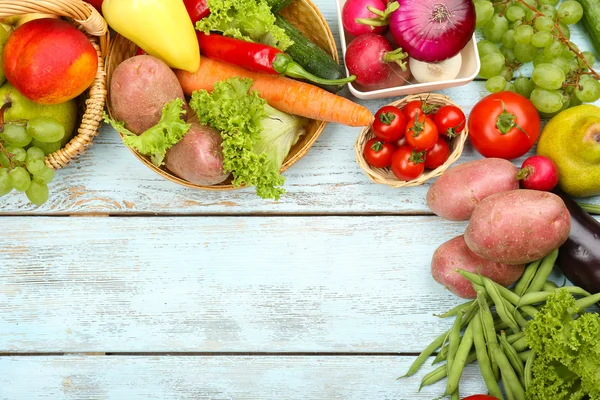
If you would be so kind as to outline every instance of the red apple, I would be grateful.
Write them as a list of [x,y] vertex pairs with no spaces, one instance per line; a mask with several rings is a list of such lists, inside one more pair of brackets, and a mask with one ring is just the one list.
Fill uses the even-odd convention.
[[56,19],[37,19],[26,23],[15,30],[6,43],[4,54],[4,63],[7,80],[23,95],[33,101],[42,104],[57,104],[65,102],[78,96],[82,93],[92,84],[98,69],[98,59],[97,52],[86,36],[72,25],[65,21]]
[[94,7],[102,14],[102,5],[104,0],[87,0],[86,2],[90,4]]

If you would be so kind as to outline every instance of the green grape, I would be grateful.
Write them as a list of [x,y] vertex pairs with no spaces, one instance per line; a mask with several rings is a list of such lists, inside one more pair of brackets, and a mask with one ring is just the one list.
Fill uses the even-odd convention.
[[518,27],[517,27],[514,32],[514,40],[516,43],[523,44],[529,44],[531,41],[531,39],[534,34],[534,30],[532,26],[528,25],[522,25]]
[[600,99],[600,82],[588,75],[583,75],[580,79],[579,84],[579,88],[576,89],[575,94],[576,97],[583,102],[594,102]]
[[555,58],[551,57],[548,57],[545,53],[544,51],[539,51],[534,58],[533,63],[534,66],[536,66],[543,63],[550,63]]
[[10,164],[10,162],[7,156],[2,152],[0,152],[0,166],[2,166],[4,168],[9,168]]
[[525,12],[523,8],[516,6],[509,6],[506,11],[506,16],[508,20],[512,22],[516,21],[521,20],[525,17]]
[[498,53],[492,53],[485,56],[481,58],[481,67],[479,75],[483,78],[488,79],[495,76],[499,74],[503,66],[505,66],[505,61],[504,56]]
[[502,46],[500,49],[501,54],[505,57],[505,61],[508,61],[509,63],[513,63],[516,61],[513,49],[509,48],[506,48]]
[[5,195],[11,192],[13,189],[9,179],[8,171],[6,168],[2,168],[1,170],[0,168],[0,197]]
[[62,140],[65,134],[65,128],[56,120],[54,118],[42,116],[38,116],[29,120],[27,126],[27,131],[32,137],[38,141],[46,143],[53,143]]
[[32,204],[38,205],[42,205],[48,200],[49,194],[48,186],[46,184],[40,183],[33,181],[30,186],[26,193],[27,197]]
[[509,29],[515,29],[519,26],[523,25],[525,23],[521,20],[517,21],[516,21],[509,24]]
[[582,101],[576,96],[572,96],[574,97],[571,97],[568,107],[574,107],[582,104]]
[[510,49],[513,49],[516,43],[514,37],[514,35],[515,31],[511,29],[512,30],[508,30],[503,36],[502,39],[502,43],[503,47]]
[[550,18],[553,20],[555,19],[557,12],[556,8],[552,5],[546,4],[547,5],[542,5],[539,7],[539,11],[545,16]]
[[514,71],[509,70],[507,66],[503,66],[503,67],[499,73],[498,76],[504,77],[503,78],[507,81],[508,81],[512,80],[513,72]]
[[494,10],[493,6],[491,2],[486,0],[482,0],[484,1],[479,1],[475,3],[476,18],[476,28],[484,28],[491,19],[494,14]]
[[535,87],[535,85],[529,78],[525,77],[520,77],[515,80],[514,85],[517,93],[527,98],[529,98],[531,94]]
[[48,167],[46,167],[39,171],[33,175],[33,180],[36,182],[45,184],[49,184],[54,178],[55,173],[54,170]]
[[506,86],[504,90],[516,93],[516,89],[514,84],[511,82],[507,82]]
[[26,158],[26,152],[23,148],[17,147],[5,147],[6,151],[12,155],[12,159],[15,161],[20,162],[24,162]]
[[35,147],[30,147],[27,151],[27,156],[26,160],[28,161],[37,160],[43,160],[45,157],[44,151],[42,149]]
[[563,58],[555,58],[550,61],[550,63],[559,67],[566,75],[570,70],[570,61]]
[[558,41],[554,41],[548,46],[544,48],[544,54],[549,58],[559,57],[562,53],[563,49],[563,45],[559,42]]
[[560,29],[560,33],[556,27],[552,30],[553,35],[557,37],[564,36],[566,39],[570,39],[570,30],[567,25],[565,25],[561,23],[557,25]]
[[484,28],[483,32],[485,37],[489,40],[494,43],[499,43],[501,40],[504,34],[508,29],[508,20],[503,16],[498,14],[494,14],[492,18]]
[[537,31],[546,31],[551,32],[554,28],[554,23],[552,19],[544,16],[542,17],[537,17],[534,23],[534,26]]
[[25,192],[29,187],[31,183],[31,177],[29,173],[25,168],[17,167],[9,172],[9,181],[13,188],[20,192]]
[[561,88],[566,78],[565,74],[562,68],[554,64],[544,63],[545,64],[540,64],[534,67],[532,74],[532,79],[535,84],[540,87],[544,89],[551,90],[557,90]]
[[563,96],[559,91],[555,90],[548,90],[540,88],[535,88],[532,92],[530,96],[531,101],[534,105],[540,112],[549,114],[554,113],[558,111],[562,108],[563,104]]
[[39,172],[46,166],[43,160],[39,160],[38,159],[34,160],[28,160],[26,164],[27,169],[31,174],[35,174]]
[[536,47],[531,44],[523,44],[517,43],[514,49],[515,58],[522,63],[528,63],[532,61],[535,57],[538,51]]
[[477,44],[479,54],[480,58],[488,54],[495,53],[500,53],[499,49],[497,45],[487,40],[480,40]]
[[550,32],[546,31],[538,31],[533,35],[531,39],[531,43],[536,47],[540,48],[544,48],[548,46],[552,43],[553,39],[553,36]]
[[46,155],[53,153],[61,149],[62,147],[62,142],[60,141],[55,142],[51,143],[46,143],[33,139],[32,141],[32,145],[39,148],[44,151]]
[[556,6],[559,2],[559,0],[539,0],[539,4],[544,5],[549,5]]
[[[594,54],[590,51],[585,51],[581,53],[583,54],[582,55],[589,65],[592,66],[595,64],[595,58]],[[586,69],[587,71],[587,68],[581,59],[577,59],[579,66]]]
[[32,138],[27,132],[24,126],[14,124],[10,123],[4,124],[4,131],[0,134],[0,138],[9,145],[16,147],[25,147],[31,142]]
[[578,59],[571,59],[568,64],[568,68],[566,72],[567,73],[579,71],[580,67],[579,66]]
[[582,18],[583,14],[583,9],[580,3],[576,1],[572,0],[565,0],[558,8],[558,16],[561,22],[568,25],[576,24]]
[[507,82],[505,78],[501,76],[496,76],[487,80],[486,84],[486,88],[489,92],[494,93],[504,91],[504,90],[506,86]]
[[[537,7],[537,0],[524,0],[523,2],[527,4],[528,6],[533,7]],[[519,2],[518,4],[516,5],[521,7],[525,10],[528,10],[529,8]]]

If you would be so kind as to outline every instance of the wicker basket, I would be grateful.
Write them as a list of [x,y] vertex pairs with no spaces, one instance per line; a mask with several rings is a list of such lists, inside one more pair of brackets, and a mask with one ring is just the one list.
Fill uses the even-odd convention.
[[78,128],[76,133],[68,143],[61,149],[47,156],[45,161],[48,166],[54,169],[59,169],[66,166],[72,161],[85,152],[97,135],[100,126],[107,93],[106,88],[106,78],[104,66],[104,56],[109,44],[109,37],[108,26],[98,11],[90,5],[80,0],[0,0],[0,17],[4,17],[32,13],[52,14],[66,18],[86,34],[98,54],[98,70],[92,85],[78,98],[79,112],[77,124]]
[[[417,179],[410,181],[401,181],[394,175],[390,168],[381,169],[370,166],[364,158],[363,153],[367,141],[375,137],[370,126],[362,129],[355,145],[356,158],[359,165],[373,182],[381,184],[385,184],[394,188],[417,186],[422,185],[430,179],[437,177],[444,173],[450,166],[460,158],[466,141],[468,137],[468,127],[466,126],[460,134],[449,142],[451,153],[447,161],[439,167],[433,170],[428,170]],[[397,107],[402,108],[410,101],[427,99],[428,104],[443,106],[444,105],[452,105],[461,108],[446,96],[437,94],[421,94],[417,95],[411,95],[390,104]]]
[[[284,17],[304,34],[308,38],[332,56],[335,60],[339,61],[337,48],[331,31],[326,21],[315,5],[309,0],[295,0],[280,13]],[[306,134],[301,137],[297,144],[293,146],[282,166],[281,172],[285,171],[306,155],[310,148],[320,135],[327,124],[322,121],[311,120],[307,128]],[[132,57],[137,50],[137,46],[118,34],[112,41],[106,61],[108,82],[110,88],[110,79],[117,66],[126,59]],[[134,155],[147,166],[166,179],[187,187],[206,190],[221,191],[238,189],[231,184],[231,178],[220,184],[212,186],[195,185],[176,176],[166,169],[157,167],[146,157],[130,148]],[[108,103],[109,114],[111,107],[109,98]]]

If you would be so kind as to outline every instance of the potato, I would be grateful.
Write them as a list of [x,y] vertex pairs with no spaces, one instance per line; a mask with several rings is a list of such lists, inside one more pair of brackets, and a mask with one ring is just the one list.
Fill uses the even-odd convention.
[[215,185],[224,181],[228,178],[229,173],[224,172],[223,167],[222,139],[220,133],[214,129],[197,123],[192,123],[190,129],[183,139],[168,150],[165,159],[165,166],[173,173],[179,177],[192,183],[200,185]]
[[453,293],[461,298],[470,299],[476,298],[476,293],[469,281],[454,270],[461,269],[478,274],[478,272],[505,287],[510,285],[517,281],[523,273],[525,265],[511,265],[503,264],[481,258],[475,254],[468,248],[462,235],[445,242],[435,250],[431,265],[431,270],[433,278]]
[[502,263],[511,264],[519,264],[528,263],[541,258],[558,248],[567,240],[570,232],[570,215],[562,199],[553,193],[531,190],[515,190],[492,195],[481,201],[474,211],[465,233],[465,241],[470,250],[481,257]]
[[177,98],[185,100],[183,91],[174,72],[161,60],[148,55],[141,55],[127,59],[116,68],[111,78],[110,91],[110,101],[111,109],[114,119],[124,122],[127,129],[139,135],[158,123],[161,117],[163,108],[165,104]]
[[507,160],[495,158],[486,158],[464,163],[450,169],[442,175],[437,180],[430,188],[427,194],[427,205],[435,214],[443,218],[454,221],[467,221],[478,203],[488,196],[496,193],[519,188],[519,182],[516,177],[518,172],[517,167]]

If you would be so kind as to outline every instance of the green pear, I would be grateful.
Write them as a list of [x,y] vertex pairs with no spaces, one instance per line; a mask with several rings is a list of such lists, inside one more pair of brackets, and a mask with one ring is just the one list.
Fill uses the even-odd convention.
[[6,77],[4,72],[4,68],[3,57],[5,45],[9,37],[9,33],[2,27],[0,27],[0,86],[3,85],[6,80]]
[[600,194],[600,107],[592,105],[581,105],[566,110],[551,119],[542,132],[536,152],[553,160],[559,169],[559,184],[563,191],[573,196],[580,197],[586,197]]
[[10,107],[6,109],[4,116],[4,121],[28,120],[37,116],[44,116],[51,117],[58,121],[65,129],[65,135],[61,141],[54,143],[42,143],[35,140],[31,144],[41,148],[47,155],[63,147],[69,141],[73,134],[77,118],[77,105],[75,100],[71,100],[67,102],[55,105],[43,105],[31,101],[19,93],[11,84],[7,82],[0,89],[0,106],[8,102],[12,103]]

